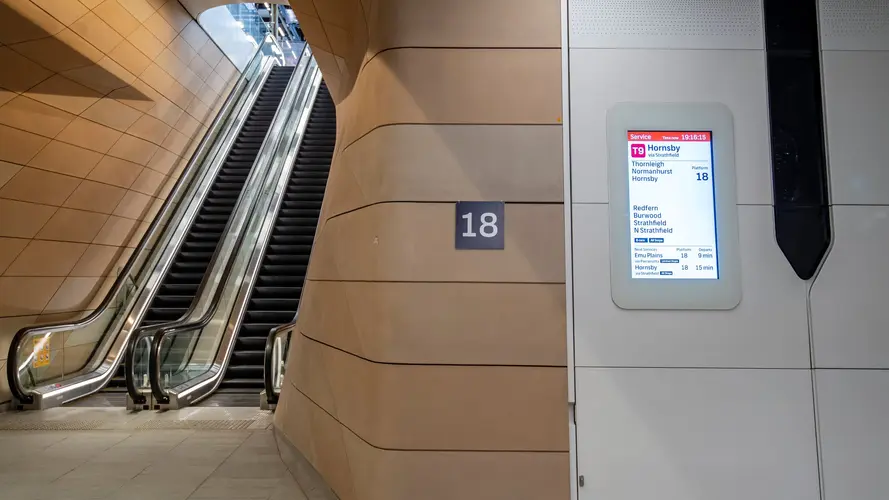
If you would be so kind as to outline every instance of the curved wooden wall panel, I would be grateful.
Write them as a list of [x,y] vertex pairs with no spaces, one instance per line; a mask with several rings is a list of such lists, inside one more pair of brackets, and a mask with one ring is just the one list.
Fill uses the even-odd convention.
[[372,4],[367,13],[370,39],[368,52],[371,56],[383,50],[404,47],[457,47],[560,48],[559,11],[559,2],[532,0],[464,0],[434,1],[399,0],[377,0],[366,2]]
[[288,414],[288,418],[276,425],[286,438],[298,448],[330,484],[341,500],[465,500],[568,499],[569,495],[568,471],[570,458],[566,452],[500,452],[383,450],[370,445],[307,398],[291,385],[275,412]]
[[[276,425],[300,449],[343,499],[567,499],[569,478],[565,314],[559,0],[291,0],[337,105],[337,143],[308,274]],[[506,201],[504,251],[457,251],[454,247],[455,201]]]
[[367,63],[348,98],[361,112],[342,116],[346,132],[344,139],[346,147],[377,127],[385,125],[425,123],[438,124],[558,124],[561,116],[561,58],[559,50],[495,49],[406,49],[383,51]]
[[563,196],[563,178],[561,169],[543,167],[560,164],[562,157],[561,126],[543,125],[520,126],[510,125],[400,125],[376,128],[362,139],[344,150],[331,180],[337,186],[348,184],[348,188],[332,191],[326,203],[331,216],[375,203],[403,200],[421,201],[480,200],[501,200],[509,202],[538,202],[561,203]]
[[440,283],[389,283],[309,281],[300,310],[300,327],[303,334],[313,339],[375,362],[392,363],[540,366],[566,366],[565,327],[565,290],[562,284]]
[[564,241],[563,213],[560,204],[510,204],[506,206],[504,226],[506,233],[504,250],[487,252],[456,250],[454,244],[455,209],[453,204],[436,204],[399,202],[374,205],[327,220],[317,234],[308,276],[312,280],[465,282],[564,283],[564,249],[552,243]]
[[567,392],[567,379],[564,367],[458,366],[374,363],[298,335],[290,352],[292,361],[286,379],[320,407],[373,446],[384,449],[495,451],[568,451],[568,436],[564,429],[568,409],[562,403]]

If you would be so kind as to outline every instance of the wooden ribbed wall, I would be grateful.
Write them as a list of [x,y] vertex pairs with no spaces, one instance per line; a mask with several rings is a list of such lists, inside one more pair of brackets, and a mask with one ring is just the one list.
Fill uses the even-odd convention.
[[[338,141],[331,173],[280,404],[275,424],[308,459],[343,500],[532,499],[568,498],[569,479],[565,311],[559,1],[553,0],[291,0],[292,5],[337,102]],[[454,246],[454,202],[461,200],[506,200],[506,248],[502,251],[455,251]]]

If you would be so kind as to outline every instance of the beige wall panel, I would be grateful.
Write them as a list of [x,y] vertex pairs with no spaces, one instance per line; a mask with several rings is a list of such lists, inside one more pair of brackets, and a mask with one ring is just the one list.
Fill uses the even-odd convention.
[[558,48],[560,44],[560,9],[559,0],[437,0],[427,1],[405,0],[375,0],[369,10],[368,23],[371,36],[368,52],[374,54],[382,50],[398,47],[498,47],[511,48],[534,47]]
[[343,500],[549,500],[569,498],[569,457],[567,452],[492,452],[406,451],[384,450],[373,447],[342,426],[328,414],[292,387],[282,399],[275,416],[276,429],[297,446]]
[[558,124],[561,116],[561,58],[559,50],[485,49],[399,49],[380,53],[365,66],[355,84],[352,96],[361,112],[340,117],[346,125],[346,146],[376,127],[393,123],[516,124]]
[[[181,84],[188,83],[201,90],[202,106],[216,107],[218,97],[204,81],[217,75],[204,59],[210,57],[226,76],[237,77],[235,66],[223,64],[221,53],[176,0],[14,0],[0,0],[0,7],[8,14],[0,22],[5,28],[1,37],[10,47],[0,47],[0,86],[15,92],[0,91],[0,160],[8,161],[0,171],[0,236],[27,238],[31,249],[52,240],[108,245],[109,251],[118,252],[143,230],[144,223],[124,218],[152,213],[155,200],[146,194],[163,198],[168,194],[161,187],[178,156],[205,131],[195,120],[182,118],[193,97]],[[68,309],[90,299],[91,288],[81,279],[67,282],[53,302],[45,300],[43,294],[26,294],[15,300],[15,307],[0,308],[0,317],[21,310],[44,312],[50,309]],[[45,268],[3,262],[4,271],[28,280],[46,274]],[[198,81],[185,80],[183,76],[198,78],[186,66],[207,66],[207,74]],[[65,252],[44,254],[46,262],[68,262]],[[163,87],[170,100],[151,88],[148,80]],[[22,25],[40,36],[22,36]],[[158,156],[159,144],[173,152]],[[127,129],[147,140],[124,134]],[[142,167],[151,164],[160,174]]]
[[308,281],[300,304],[299,329],[306,336],[376,362],[389,363],[566,366],[565,327],[565,285],[474,283],[385,283]]
[[563,198],[562,161],[562,126],[542,125],[478,125],[466,126],[438,125],[400,125],[378,128],[352,144],[342,152],[334,170],[338,176],[353,176],[361,191],[341,190],[337,182],[329,192],[330,216],[373,203],[392,201],[504,200],[510,202],[561,202]]
[[321,229],[316,239],[308,278],[315,280],[476,282],[564,283],[564,247],[553,243],[565,241],[562,204],[540,205],[507,204],[505,215],[505,249],[501,251],[459,251],[454,248],[454,204],[386,203],[372,206],[329,219]]
[[[342,425],[303,395],[290,382],[285,382],[274,416],[276,431],[282,433],[306,458],[342,500],[365,498],[356,496],[352,483],[352,472],[343,433],[348,432]],[[373,466],[369,463],[365,466]]]
[[298,335],[293,338],[287,379],[298,389],[351,430],[376,447],[391,449],[436,450],[568,451],[567,412],[567,376],[564,368],[556,367],[402,365],[374,363]]

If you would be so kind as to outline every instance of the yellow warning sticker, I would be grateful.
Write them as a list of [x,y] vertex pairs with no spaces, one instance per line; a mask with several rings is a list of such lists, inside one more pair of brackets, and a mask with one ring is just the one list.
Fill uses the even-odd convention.
[[34,353],[34,358],[32,362],[32,368],[39,368],[47,366],[50,364],[50,337],[46,336],[33,339]]

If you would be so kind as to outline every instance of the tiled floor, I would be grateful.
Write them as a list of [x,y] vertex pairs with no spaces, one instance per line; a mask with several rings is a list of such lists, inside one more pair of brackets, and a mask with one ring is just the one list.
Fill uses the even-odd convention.
[[[269,414],[246,408],[191,408],[181,411],[128,413],[118,408],[58,408],[41,412],[13,413],[0,414],[0,428],[87,428],[91,430],[0,430],[0,498],[45,500],[77,500],[96,499],[145,500],[226,499],[306,500],[306,496],[280,459]],[[224,427],[239,427],[233,431]]]

